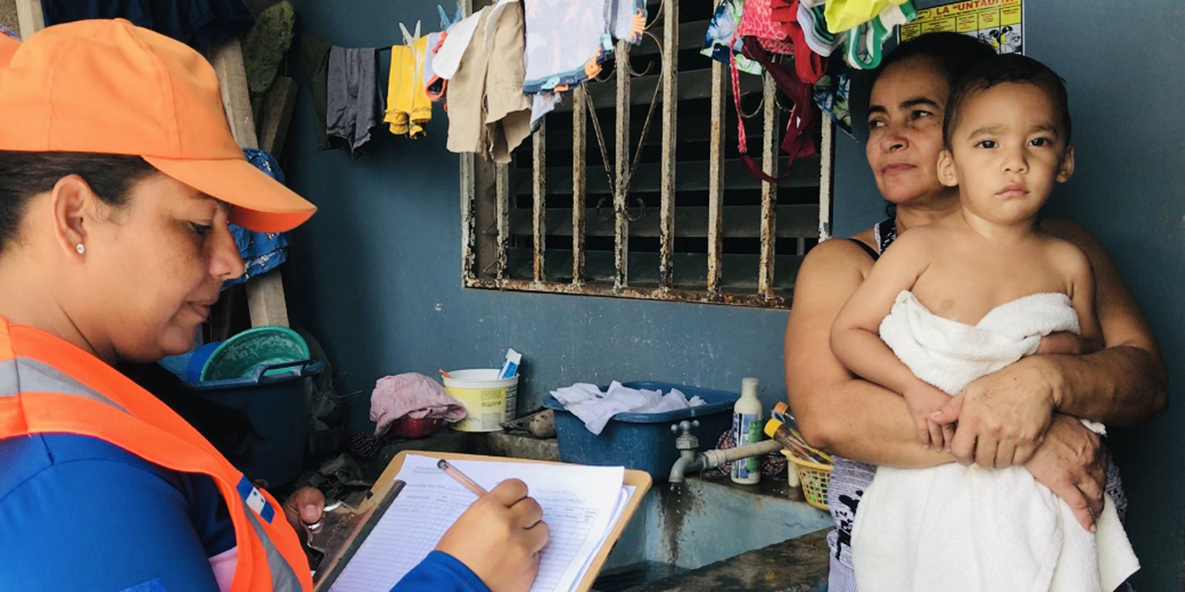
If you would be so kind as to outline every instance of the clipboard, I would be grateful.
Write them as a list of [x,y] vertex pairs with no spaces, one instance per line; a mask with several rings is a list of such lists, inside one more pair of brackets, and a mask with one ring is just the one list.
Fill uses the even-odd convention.
[[[395,479],[408,455],[413,454],[438,459],[534,463],[558,465],[567,464],[558,462],[445,452],[406,450],[398,453],[388,465],[368,494],[368,498],[356,508],[343,506],[326,513],[324,531],[328,536],[318,534],[334,549],[326,553],[314,577],[314,592],[328,592],[343,569],[360,547],[366,536],[401,491],[403,483]],[[651,476],[645,471],[625,469],[623,483],[637,488],[626,504],[621,516],[608,535],[606,542],[592,559],[588,569],[575,588],[579,592],[589,591],[616,542],[630,521],[652,483]]]

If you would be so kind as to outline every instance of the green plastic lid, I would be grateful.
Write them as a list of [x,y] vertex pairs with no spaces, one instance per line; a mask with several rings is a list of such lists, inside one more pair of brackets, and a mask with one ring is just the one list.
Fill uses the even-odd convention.
[[310,359],[309,347],[300,335],[291,329],[280,326],[261,326],[238,333],[226,340],[212,352],[202,368],[201,381],[236,379],[251,377],[255,368],[261,365],[271,365]]

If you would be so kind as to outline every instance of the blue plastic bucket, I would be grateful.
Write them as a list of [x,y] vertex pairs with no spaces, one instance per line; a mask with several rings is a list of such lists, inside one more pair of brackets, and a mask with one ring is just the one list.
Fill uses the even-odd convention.
[[312,395],[312,377],[324,370],[325,364],[319,361],[304,360],[294,362],[258,366],[250,377],[193,383],[189,385],[199,395],[220,405],[238,410],[247,416],[254,430],[256,438],[248,459],[238,467],[248,478],[265,480],[273,488],[294,481],[302,472],[309,429],[310,407]]
[[[708,389],[670,383],[648,381],[623,383],[628,388],[668,391],[676,387],[689,398],[697,395],[704,399],[705,405],[686,409],[659,413],[618,413],[611,418],[599,436],[588,431],[583,422],[550,395],[543,400],[544,406],[555,411],[555,417],[560,456],[563,462],[602,466],[616,466],[647,471],[655,481],[665,481],[680,452],[675,447],[676,434],[669,427],[685,419],[697,419],[700,425],[692,431],[699,438],[701,450],[715,449],[718,436],[731,428],[732,409],[740,393]],[[601,386],[603,392],[608,386]]]

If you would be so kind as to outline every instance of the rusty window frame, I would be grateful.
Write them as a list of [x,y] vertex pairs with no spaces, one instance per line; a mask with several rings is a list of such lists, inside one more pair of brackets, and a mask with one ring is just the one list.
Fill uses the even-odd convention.
[[[760,181],[759,260],[754,287],[745,290],[725,283],[725,181],[739,161],[725,163],[726,136],[725,111],[731,104],[727,66],[712,60],[710,72],[710,150],[707,183],[707,269],[702,286],[675,282],[676,199],[679,165],[676,161],[680,34],[704,30],[704,23],[696,22],[664,27],[666,22],[678,22],[679,0],[650,0],[661,12],[658,19],[660,56],[661,112],[661,170],[670,174],[660,175],[659,242],[657,281],[631,283],[629,267],[631,214],[629,186],[612,181],[613,265],[612,282],[589,278],[586,246],[589,212],[602,213],[586,201],[589,179],[586,153],[592,110],[586,104],[590,96],[579,86],[569,97],[572,122],[571,203],[571,219],[558,221],[571,235],[571,270],[562,277],[547,277],[547,249],[548,219],[547,118],[564,117],[558,112],[547,115],[541,126],[515,155],[530,154],[530,273],[515,277],[510,268],[512,182],[511,165],[499,165],[473,154],[461,154],[462,284],[468,288],[588,295],[779,308],[789,308],[798,263],[812,244],[828,238],[832,196],[833,124],[824,116],[819,147],[818,179],[791,178],[791,183],[818,183],[817,204],[778,206],[779,186]],[[618,40],[611,82],[590,82],[587,86],[613,86],[615,103],[612,165],[615,179],[623,179],[630,169],[631,100],[642,93],[649,102],[651,89],[631,94],[631,83],[638,80],[640,87],[656,78],[631,71],[628,56],[633,46]],[[761,165],[766,174],[778,176],[780,110],[776,87],[768,73],[761,78]],[[774,253],[778,236],[796,241],[795,254],[788,257]],[[782,277],[775,278],[775,264],[779,257],[791,260]],[[471,12],[473,0],[464,0],[466,10]]]

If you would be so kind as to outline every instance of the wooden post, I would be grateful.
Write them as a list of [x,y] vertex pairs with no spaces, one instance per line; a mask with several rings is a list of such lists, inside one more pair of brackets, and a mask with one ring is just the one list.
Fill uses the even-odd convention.
[[16,0],[16,6],[18,17],[18,22],[19,32],[22,38],[26,39],[38,31],[45,27],[43,14],[40,0]]
[[[232,132],[237,143],[243,147],[256,148],[260,146],[254,122],[244,67],[240,41],[236,39],[224,43],[209,50],[208,57],[219,77],[224,106]],[[271,325],[289,326],[289,322],[280,269],[276,269],[265,274],[251,279],[247,283],[248,305],[252,326]]]

